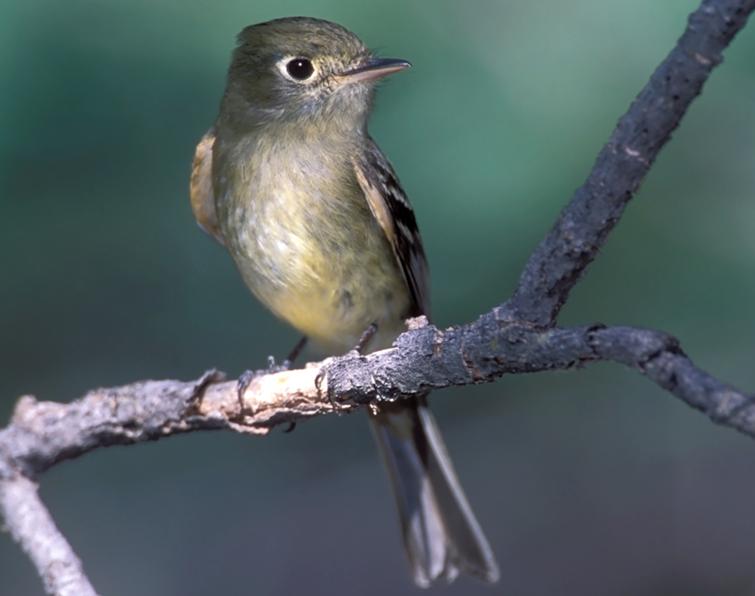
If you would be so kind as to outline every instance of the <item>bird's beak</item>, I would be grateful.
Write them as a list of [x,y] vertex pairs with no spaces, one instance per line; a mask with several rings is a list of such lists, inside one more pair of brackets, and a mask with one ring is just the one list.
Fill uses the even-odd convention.
[[402,59],[378,58],[370,58],[367,62],[355,68],[343,72],[340,76],[344,83],[348,83],[374,80],[405,69],[411,67],[411,63]]

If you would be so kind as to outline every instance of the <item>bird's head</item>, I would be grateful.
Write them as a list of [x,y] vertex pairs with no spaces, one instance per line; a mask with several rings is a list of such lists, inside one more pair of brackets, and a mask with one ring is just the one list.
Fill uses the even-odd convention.
[[224,109],[233,111],[235,120],[246,119],[248,126],[255,127],[271,122],[308,122],[315,125],[336,122],[345,127],[363,127],[369,114],[375,83],[382,77],[409,67],[410,63],[404,60],[378,58],[352,33],[339,25],[327,21],[303,17],[279,19],[247,27],[238,35],[238,45],[233,54],[224,101]]

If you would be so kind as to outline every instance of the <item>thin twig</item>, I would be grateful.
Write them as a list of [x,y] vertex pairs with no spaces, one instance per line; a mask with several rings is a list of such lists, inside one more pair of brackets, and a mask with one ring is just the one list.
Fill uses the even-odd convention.
[[[24,476],[6,469],[0,477],[0,513],[11,535],[31,559],[43,581],[45,590],[49,594],[64,596],[96,596],[96,592],[85,575],[79,560],[68,543],[55,524],[51,516],[39,498],[36,484]],[[7,463],[0,462],[0,473]]]

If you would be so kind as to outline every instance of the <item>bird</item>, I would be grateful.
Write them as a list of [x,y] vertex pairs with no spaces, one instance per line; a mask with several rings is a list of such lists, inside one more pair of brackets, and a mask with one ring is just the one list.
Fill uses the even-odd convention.
[[[383,58],[368,49],[354,33],[333,22],[307,17],[287,17],[245,27],[237,37],[217,118],[196,146],[190,181],[190,203],[198,225],[227,249],[247,286],[261,303],[327,354],[341,354],[357,346],[370,351],[388,347],[405,328],[405,319],[430,314],[428,266],[415,215],[392,165],[369,134],[368,123],[378,80],[412,66],[406,60]],[[369,419],[390,479],[399,513],[401,531],[414,582],[421,587],[453,581],[461,572],[490,583],[498,580],[499,572],[495,557],[461,487],[425,395],[370,407]]]

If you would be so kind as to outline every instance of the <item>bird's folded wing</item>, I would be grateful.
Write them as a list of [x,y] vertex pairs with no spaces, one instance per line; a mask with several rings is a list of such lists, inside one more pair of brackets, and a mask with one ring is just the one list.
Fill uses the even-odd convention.
[[212,179],[212,159],[215,137],[214,128],[210,128],[205,134],[197,145],[193,161],[190,182],[190,199],[192,211],[199,226],[207,233],[214,237],[219,243],[225,244],[218,223],[216,215]]
[[391,246],[411,294],[413,303],[409,316],[430,315],[428,279],[428,267],[420,235],[412,208],[390,164],[375,143],[369,138],[369,145],[364,153],[353,158],[356,177],[374,216],[383,230]]

